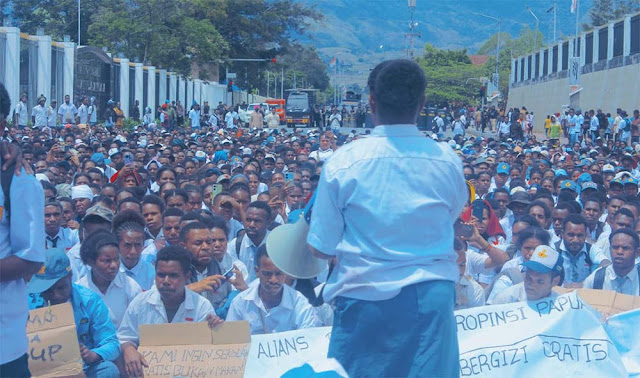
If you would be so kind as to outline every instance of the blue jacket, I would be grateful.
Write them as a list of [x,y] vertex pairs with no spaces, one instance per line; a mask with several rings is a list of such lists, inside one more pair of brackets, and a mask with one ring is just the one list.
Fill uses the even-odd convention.
[[71,300],[77,331],[78,341],[86,346],[87,348],[101,356],[106,361],[113,361],[117,359],[120,354],[120,345],[118,341],[114,324],[111,322],[108,308],[100,297],[87,288],[74,284],[73,285]]

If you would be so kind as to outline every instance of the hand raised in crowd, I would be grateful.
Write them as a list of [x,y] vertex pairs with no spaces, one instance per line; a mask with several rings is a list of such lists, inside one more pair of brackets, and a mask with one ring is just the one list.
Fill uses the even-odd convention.
[[80,354],[83,360],[87,365],[91,365],[97,362],[101,359],[101,356],[87,348],[84,344],[80,343],[79,345],[80,349]]
[[122,351],[125,365],[125,369],[129,377],[140,377],[144,376],[144,372],[143,367],[148,367],[148,364],[144,358],[141,353],[139,353],[133,345],[128,343],[125,343],[122,348]]
[[248,289],[248,287],[240,270],[234,264],[233,271],[235,276],[233,277],[228,280],[238,291],[243,291],[247,289]]
[[209,291],[214,292],[217,288],[221,286],[223,281],[224,277],[220,275],[212,275],[207,277],[200,281],[187,285],[189,289],[199,294]]
[[274,212],[278,214],[283,215],[285,211],[285,203],[280,198],[276,197],[275,197],[271,199],[270,199],[268,203],[272,210]]
[[13,144],[3,140],[0,144],[0,152],[2,155],[3,163],[2,170],[5,171],[11,164],[15,163],[15,174],[16,176],[20,175],[23,166],[27,174],[33,174],[33,170],[29,164],[23,161],[21,149],[17,146]]
[[473,226],[473,232],[472,236],[468,237],[461,237],[464,239],[471,245],[481,250],[485,250],[489,247],[489,243],[483,238],[479,231],[477,227],[478,219],[472,216],[471,220],[467,224]]
[[216,315],[210,314],[208,315],[207,315],[206,319],[208,323],[209,328],[212,329],[221,324],[224,323],[224,320]]

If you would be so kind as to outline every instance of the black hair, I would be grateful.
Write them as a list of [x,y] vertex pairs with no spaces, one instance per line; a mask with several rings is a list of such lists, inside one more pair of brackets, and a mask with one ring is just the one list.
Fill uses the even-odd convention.
[[187,239],[187,235],[193,230],[200,230],[204,229],[209,230],[209,228],[205,223],[198,221],[187,224],[186,226],[185,226],[180,230],[179,239],[185,243]]
[[61,212],[63,211],[62,204],[59,202],[55,200],[51,200],[46,202],[44,207],[51,206],[53,206],[58,207]]
[[547,204],[542,201],[536,200],[530,204],[527,210],[528,214],[530,210],[535,207],[540,207],[543,209],[545,216],[546,219],[549,219],[551,216],[551,211],[547,206]]
[[640,246],[640,239],[636,233],[632,230],[628,228],[622,228],[612,232],[609,237],[609,242],[611,243],[614,237],[619,234],[624,234],[630,236],[633,240],[635,245],[634,246],[634,250],[637,250]]
[[514,224],[518,222],[520,222],[528,224],[530,226],[539,226],[539,224],[535,217],[532,217],[534,216],[528,214],[524,214],[516,220],[515,220]]
[[168,262],[170,261],[174,261],[178,262],[185,276],[190,272],[191,262],[191,255],[184,247],[176,245],[171,245],[163,248],[157,253],[156,264],[156,269],[159,262],[162,261]]
[[151,194],[143,196],[142,205],[143,206],[147,204],[153,204],[158,206],[160,210],[161,213],[163,213],[165,209],[165,204],[163,200],[158,196]]
[[210,228],[211,229],[217,228],[222,230],[225,235],[225,237],[229,234],[229,229],[226,221],[223,217],[217,216],[213,216]]
[[454,250],[458,251],[467,249],[467,242],[459,237],[455,237],[454,240]]
[[614,218],[614,219],[621,215],[631,218],[635,220],[635,217],[631,210],[625,208],[621,208],[615,213]]
[[251,196],[251,192],[249,187],[246,183],[242,182],[237,182],[233,184],[229,190],[230,193],[232,193],[239,190],[241,191],[245,191],[246,192]]
[[74,212],[76,211],[76,207],[71,198],[67,197],[62,197],[57,199],[62,205],[62,202],[66,202],[71,204],[71,207]]
[[589,202],[594,202],[598,203],[599,208],[602,210],[603,204],[603,202],[601,198],[595,195],[594,195],[587,197],[584,201],[583,206],[586,206],[586,203]]
[[94,206],[100,202],[104,203],[105,204],[107,208],[111,209],[113,207],[114,203],[109,197],[101,195],[97,195],[92,198],[91,202],[91,206]]
[[249,204],[248,208],[253,208],[260,209],[265,211],[267,215],[267,220],[271,219],[272,214],[271,209],[267,202],[261,201],[254,201]]
[[370,93],[377,106],[377,113],[383,117],[387,116],[408,115],[415,114],[424,99],[427,82],[424,72],[418,64],[412,61],[403,59],[399,59],[382,63],[383,65],[379,71],[373,70],[370,75],[375,77],[373,87],[370,87]]
[[567,224],[567,223],[571,223],[575,225],[584,225],[585,229],[585,232],[588,228],[587,222],[586,220],[583,216],[579,214],[575,214],[571,213],[564,219],[563,224],[563,229],[565,229]]
[[141,214],[132,210],[125,210],[120,212],[114,216],[112,224],[113,233],[114,233],[119,241],[121,240],[124,232],[133,231],[140,232],[144,234],[145,223],[144,219]]
[[183,198],[185,203],[189,202],[188,201],[188,195],[186,191],[182,189],[173,189],[166,191],[164,195],[164,200],[166,204],[168,202],[168,198],[176,196],[179,196]]
[[[169,171],[173,173],[175,179],[178,175],[176,174],[175,170],[167,165],[163,165],[162,167],[157,170],[156,175],[156,181],[159,181],[160,178],[164,172]],[[173,156],[171,154],[170,156],[170,161]]]
[[260,262],[262,257],[265,257],[270,258],[270,257],[267,250],[266,243],[264,244],[262,244],[258,249],[256,253],[255,266],[258,267],[260,266]]
[[555,206],[555,210],[568,210],[570,214],[580,214],[578,213],[580,212],[576,211],[576,207],[570,202],[572,201],[566,201],[564,202],[560,202]]
[[118,211],[120,210],[121,206],[125,203],[135,203],[139,208],[141,213],[142,209],[142,206],[140,202],[135,198],[137,197],[127,197],[119,202],[118,205]]
[[494,198],[496,194],[500,193],[507,194],[508,198],[510,199],[511,196],[508,190],[503,187],[504,188],[499,188],[495,189],[493,193],[492,194],[492,198]]
[[541,241],[543,245],[548,245],[550,241],[550,236],[548,232],[542,228],[538,226],[529,226],[520,232],[519,235],[518,240],[516,245],[518,249],[521,249],[525,241],[531,238],[535,238]]
[[11,107],[11,102],[10,97],[3,83],[0,82],[0,118],[5,119],[6,117],[10,115]]
[[100,249],[108,245],[112,245],[119,249],[119,243],[115,236],[109,231],[100,229],[91,234],[82,241],[80,249],[80,256],[82,261],[85,265],[89,265],[89,262],[93,261],[95,262],[98,258]]
[[166,209],[162,215],[163,220],[167,217],[178,217],[182,218],[184,215],[184,214],[183,210],[173,207],[175,208],[170,208]]
[[183,189],[187,194],[187,195],[190,193],[200,193],[202,196],[202,189],[198,186],[191,184],[187,184],[189,185],[185,185]]
[[53,191],[54,197],[57,195],[57,190],[54,185],[49,182],[44,180],[40,180],[41,186],[42,184],[43,191],[45,190],[49,190]]

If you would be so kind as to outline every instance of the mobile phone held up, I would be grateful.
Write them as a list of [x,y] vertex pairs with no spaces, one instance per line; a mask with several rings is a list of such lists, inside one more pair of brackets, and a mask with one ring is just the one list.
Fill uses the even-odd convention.
[[459,236],[467,238],[473,236],[473,226],[471,225],[465,224],[460,221],[457,221],[454,225],[454,232],[455,236]]
[[482,222],[484,218],[484,213],[485,205],[483,201],[481,200],[475,200],[472,204],[472,215],[479,221],[477,222]]
[[286,183],[295,181],[294,180],[295,174],[292,172],[289,172],[285,173],[285,181]]
[[124,157],[124,161],[125,165],[133,165],[133,156],[130,154],[125,154]]

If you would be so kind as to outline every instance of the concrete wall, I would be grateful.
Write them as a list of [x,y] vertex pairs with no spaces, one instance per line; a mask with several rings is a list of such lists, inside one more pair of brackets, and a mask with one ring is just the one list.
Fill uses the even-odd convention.
[[583,111],[601,108],[605,113],[609,112],[614,114],[617,108],[626,109],[630,114],[635,109],[640,109],[640,63],[620,67],[581,75],[580,81],[583,89],[577,94],[569,98],[570,88],[568,78],[559,79],[511,88],[509,94],[507,108],[520,107],[525,106],[529,111],[533,111],[535,116],[535,131],[543,131],[545,115],[563,111],[562,105],[570,105],[581,108]]

